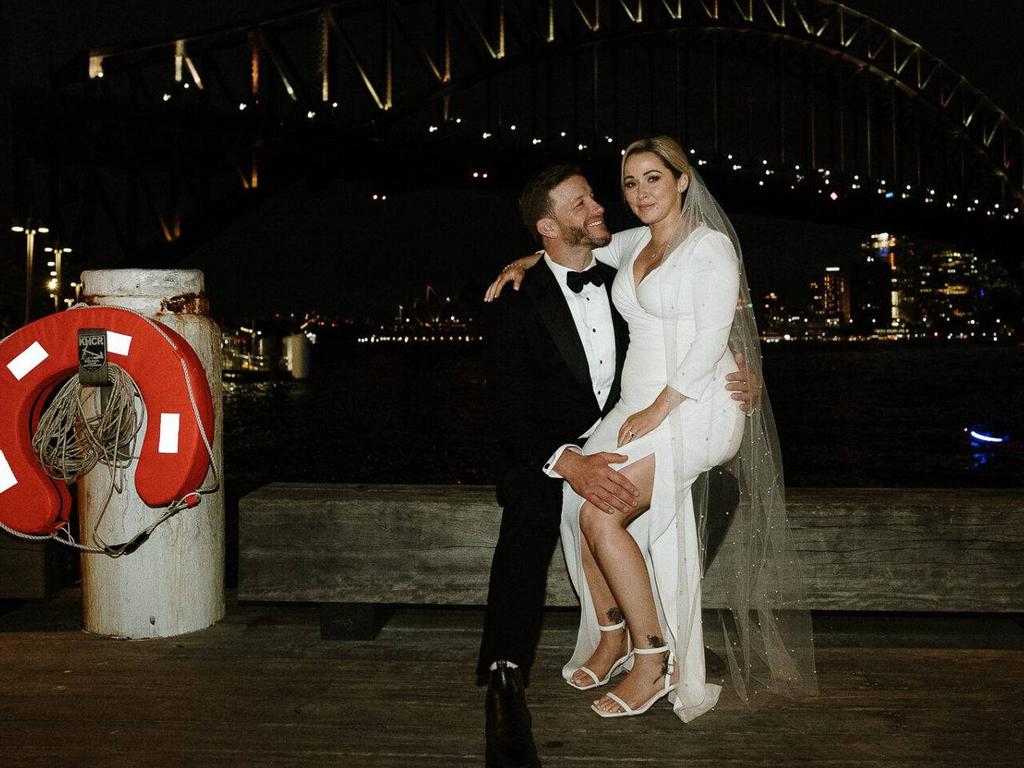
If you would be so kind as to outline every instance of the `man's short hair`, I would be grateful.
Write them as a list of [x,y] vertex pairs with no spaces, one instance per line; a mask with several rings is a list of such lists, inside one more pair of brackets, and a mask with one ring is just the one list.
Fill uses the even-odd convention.
[[559,164],[542,170],[526,184],[519,198],[519,206],[525,226],[533,235],[537,241],[542,242],[536,227],[538,221],[550,215],[552,201],[549,193],[562,182],[575,175],[582,175],[580,168],[574,164]]

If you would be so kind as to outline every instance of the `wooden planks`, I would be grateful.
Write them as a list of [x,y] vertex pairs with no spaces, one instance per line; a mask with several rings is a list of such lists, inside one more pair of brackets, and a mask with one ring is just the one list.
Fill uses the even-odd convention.
[[[241,499],[239,529],[239,598],[248,600],[368,603],[480,605],[485,602],[489,568],[500,517],[491,487],[291,484],[271,484]],[[940,489],[796,489],[789,492],[788,511],[803,570],[807,608],[829,610],[1024,612],[1024,491]],[[548,605],[576,606],[561,551],[557,551],[548,577]],[[719,605],[720,579],[712,562],[704,587],[705,606]]]
[[[480,611],[399,611],[374,643],[320,641],[314,612],[303,606],[231,606],[225,621],[213,628],[177,638],[124,642],[71,631],[7,631],[0,616],[0,719],[4,726],[2,751],[4,768],[45,765],[102,766],[343,766],[347,768],[476,767],[483,765],[483,691],[471,685],[481,619]],[[1024,743],[1024,721],[1018,701],[1024,682],[1024,652],[1010,648],[860,648],[857,639],[818,652],[820,697],[803,703],[772,699],[752,713],[727,689],[714,710],[684,727],[663,701],[642,718],[599,720],[588,708],[594,694],[575,691],[563,683],[558,672],[574,646],[577,616],[573,611],[548,613],[528,696],[544,766],[646,766],[662,768],[772,767],[897,768],[924,766],[1017,766]]]

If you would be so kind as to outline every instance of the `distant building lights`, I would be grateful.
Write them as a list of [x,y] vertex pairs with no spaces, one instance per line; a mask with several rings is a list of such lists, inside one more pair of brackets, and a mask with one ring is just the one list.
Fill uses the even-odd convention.
[[171,98],[171,94],[169,93],[164,93],[162,97],[163,102],[168,102]]
[[542,143],[542,139],[535,137],[532,140],[532,144],[536,146]]
[[239,111],[243,111],[247,108],[247,104],[244,102],[240,102],[238,107]]
[[430,125],[428,128],[428,133],[433,133],[439,130],[438,126],[434,125]]
[[839,196],[837,192],[833,191],[829,194],[829,198],[833,201],[834,201],[838,200]]
[[510,125],[510,131],[515,131],[517,130],[517,126],[514,124]]
[[485,131],[482,134],[482,139],[486,140],[487,139],[488,139],[493,135],[489,132]]
[[565,131],[561,131],[560,134],[561,137],[566,137],[566,133]]

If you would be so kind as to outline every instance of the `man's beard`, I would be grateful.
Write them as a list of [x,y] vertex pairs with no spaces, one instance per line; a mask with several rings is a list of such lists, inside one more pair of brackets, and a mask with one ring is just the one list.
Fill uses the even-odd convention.
[[571,247],[582,245],[586,245],[593,248],[607,246],[611,239],[611,234],[606,230],[600,235],[596,235],[592,233],[585,227],[567,227],[564,231],[563,237],[567,245]]

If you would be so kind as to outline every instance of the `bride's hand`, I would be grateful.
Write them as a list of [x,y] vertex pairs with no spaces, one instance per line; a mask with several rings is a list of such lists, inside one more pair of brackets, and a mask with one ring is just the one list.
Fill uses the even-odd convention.
[[518,259],[507,265],[490,285],[485,293],[484,302],[491,302],[499,296],[504,286],[509,282],[513,282],[513,289],[518,291],[527,269],[532,268],[539,260],[544,252],[540,252]]
[[673,409],[687,398],[669,387],[665,387],[656,399],[649,407],[627,417],[619,429],[617,446],[621,446],[638,438],[656,429],[664,420]]

